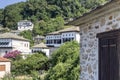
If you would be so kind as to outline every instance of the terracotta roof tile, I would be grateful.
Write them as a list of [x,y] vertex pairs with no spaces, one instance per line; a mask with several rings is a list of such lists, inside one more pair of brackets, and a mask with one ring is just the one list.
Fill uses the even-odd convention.
[[6,58],[0,57],[0,62],[10,62],[10,60]]

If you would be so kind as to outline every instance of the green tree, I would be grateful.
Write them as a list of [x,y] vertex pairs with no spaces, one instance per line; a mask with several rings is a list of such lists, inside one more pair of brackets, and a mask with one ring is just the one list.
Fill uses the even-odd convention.
[[[3,24],[4,26],[9,28],[12,29],[17,29],[17,22],[21,20],[22,18],[22,17],[21,13],[23,9],[24,3],[18,3],[16,4],[7,6],[4,10],[3,15],[4,13],[4,19]],[[22,6],[22,7],[21,8],[21,6]]]
[[35,54],[27,55],[29,56],[25,59],[22,59],[11,62],[13,63],[12,69],[12,73],[15,75],[30,75],[34,72],[38,72],[38,74],[40,70],[47,70],[49,65],[48,62],[48,58],[44,55],[42,54],[44,53],[33,53]]
[[3,13],[3,9],[0,9],[0,24],[2,24],[4,17]]
[[22,36],[27,39],[30,40],[30,46],[33,46],[34,42],[33,40],[33,36],[32,31],[28,30],[24,31],[23,31],[18,35]]
[[55,5],[59,7],[62,13],[59,14],[62,14],[64,18],[68,17],[68,18],[72,17],[76,17],[81,15],[86,12],[86,9],[83,7],[81,5],[79,1],[80,0],[47,0],[48,3],[52,5]]
[[45,80],[78,80],[79,78],[80,71],[79,58],[79,44],[77,42],[73,41],[72,42],[68,42],[62,45],[57,51],[53,53],[50,60],[51,62],[51,66],[50,70],[49,70],[47,75],[46,76]]
[[38,22],[36,22],[36,23],[33,30],[33,34],[36,35],[44,35],[51,32],[59,30],[64,28],[64,21],[62,17],[57,17],[55,18],[51,18],[51,19],[46,21],[42,20]]
[[83,4],[81,5],[85,7],[85,8],[90,10],[97,7],[97,6],[101,6],[99,5],[106,3],[107,1],[111,1],[109,0],[81,0],[79,1]]
[[26,7],[24,7],[24,15],[25,13],[24,18],[27,19],[31,19],[32,16],[36,16],[37,17],[36,20],[39,20],[37,21],[44,19],[46,19],[48,16],[46,9],[47,8],[47,4],[46,0],[27,0],[26,5]]

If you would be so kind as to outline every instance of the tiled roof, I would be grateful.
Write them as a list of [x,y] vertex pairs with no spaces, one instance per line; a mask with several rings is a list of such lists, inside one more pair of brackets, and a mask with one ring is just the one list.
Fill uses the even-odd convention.
[[10,62],[10,60],[2,57],[0,57],[0,62]]
[[73,32],[71,31],[79,32],[80,31],[79,27],[73,27],[75,26],[68,28],[61,30],[59,31],[62,32]]
[[0,34],[0,38],[6,38],[15,39],[22,40],[29,41],[29,40],[22,37],[14,34],[12,33],[2,33],[4,34]]
[[34,38],[44,38],[46,37],[38,35]]
[[4,29],[4,28],[0,26],[0,30]]
[[65,29],[54,32],[47,34],[49,35],[60,34],[60,33],[69,32],[79,32],[80,31],[79,27],[71,26],[73,27],[65,28]]
[[60,34],[60,31],[57,31],[53,32],[47,34],[49,35],[56,34]]
[[44,43],[40,43],[40,44],[34,46],[31,48],[48,48]]

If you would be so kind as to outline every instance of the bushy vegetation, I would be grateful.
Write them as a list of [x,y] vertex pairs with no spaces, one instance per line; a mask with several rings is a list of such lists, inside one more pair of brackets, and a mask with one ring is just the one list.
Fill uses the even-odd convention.
[[43,54],[45,53],[39,52],[29,55],[24,59],[23,56],[20,51],[15,50],[15,51],[8,52],[8,53],[3,56],[6,58],[11,59],[12,63],[11,74],[12,72],[11,76],[9,76],[11,75],[7,76],[8,75],[4,76],[10,78],[11,77],[11,79],[16,77],[17,76],[24,76],[22,75],[31,76],[33,78],[38,78],[39,80],[40,76],[38,76],[49,69],[49,65],[48,58]]
[[3,57],[6,58],[10,59],[14,61],[16,60],[20,60],[22,57],[21,52],[17,50],[16,50],[9,52],[4,55]]
[[38,73],[38,75],[41,71],[48,70],[48,67],[49,65],[47,61],[48,61],[48,58],[42,54],[40,53],[35,53],[31,55],[30,55],[25,59],[24,59],[13,61],[12,68],[12,73],[15,75],[31,75],[35,73]]
[[[44,23],[40,23],[44,29],[42,30],[44,31],[38,34],[41,34],[45,32],[50,29],[54,29],[53,31],[57,29],[52,28],[54,27],[48,24],[52,24],[53,19],[55,19],[59,17],[64,18],[62,19],[69,18],[74,18],[79,16],[95,7],[104,3],[110,0],[28,0],[25,2],[21,2],[11,5],[8,6],[3,9],[0,9],[0,24],[1,24],[5,27],[7,27],[11,29],[17,29],[17,22],[21,20],[31,20],[35,25],[35,27],[38,27],[40,21],[46,22]],[[47,23],[47,26],[50,26],[48,27],[46,27],[45,23]],[[59,28],[59,26],[57,23],[54,25],[58,25],[57,27]],[[39,28],[35,28],[35,30],[37,29]],[[57,20],[61,21],[58,19],[57,19]]]
[[50,59],[51,64],[51,68],[49,70],[47,75],[46,76],[45,80],[78,80],[79,78],[80,71],[79,58],[79,49],[80,51],[79,46],[79,44],[77,42],[73,41],[72,42],[68,42],[62,45],[57,51],[53,53]]
[[16,76],[29,76],[34,80],[39,80],[41,79],[41,75],[44,75],[42,80],[78,80],[79,78],[80,71],[79,58],[79,44],[77,42],[73,41],[71,42],[67,42],[64,44],[57,50],[52,54],[50,58],[46,57],[43,52],[37,52],[33,54],[27,56],[25,59],[21,57],[22,55],[18,52],[20,51],[14,51],[10,52],[3,57],[13,60],[12,61],[12,68],[11,72],[12,72],[11,76],[7,76],[3,79],[9,78],[15,80]]
[[33,36],[32,31],[28,30],[27,30],[20,32],[20,34],[18,35],[22,36],[30,41],[30,47],[34,45]]

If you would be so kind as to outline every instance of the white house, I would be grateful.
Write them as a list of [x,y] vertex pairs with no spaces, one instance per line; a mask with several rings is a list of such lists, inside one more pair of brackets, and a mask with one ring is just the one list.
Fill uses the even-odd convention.
[[28,30],[32,30],[34,26],[34,25],[31,21],[25,20],[21,20],[23,21],[19,21],[17,24],[18,26],[18,30],[21,31]]
[[47,34],[45,40],[46,38],[46,45],[49,47],[59,47],[62,43],[73,40],[77,41],[79,44],[80,40],[80,37],[79,30],[80,32],[79,27],[75,27],[73,26],[69,28],[68,28],[58,31]]
[[41,43],[32,47],[32,52],[35,53],[33,52],[37,52],[41,51],[45,53],[47,57],[48,56],[49,58],[50,54],[49,49],[44,43]]
[[0,78],[2,78],[6,75],[10,74],[11,72],[11,61],[8,59],[1,57],[0,58]]
[[30,49],[29,46],[30,48],[29,40],[28,40],[24,38],[11,33],[3,33],[5,34],[0,34],[0,56],[2,56],[6,53],[10,51],[16,50],[20,51],[24,54],[29,54],[30,53]]
[[80,37],[81,35],[80,42],[80,63],[81,69],[80,80],[120,80],[120,0],[111,0],[111,1],[102,6],[98,7],[92,11],[82,16],[71,22],[69,22],[69,25],[73,25],[81,27],[80,28]]

